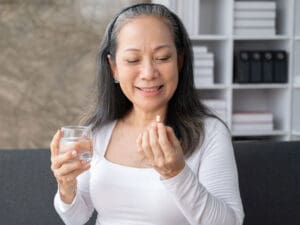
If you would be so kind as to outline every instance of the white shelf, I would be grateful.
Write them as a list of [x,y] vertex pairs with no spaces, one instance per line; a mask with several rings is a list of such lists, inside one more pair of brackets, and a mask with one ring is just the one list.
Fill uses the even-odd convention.
[[289,85],[287,84],[233,84],[232,87],[234,89],[284,89],[288,88]]
[[212,84],[214,85],[209,85],[197,87],[197,89],[203,90],[207,89],[205,90],[211,90],[226,89],[227,87],[227,86],[223,84]]
[[261,35],[253,36],[255,35],[251,36],[247,36],[235,35],[233,37],[234,40],[250,40],[248,41],[254,40],[252,41],[259,40],[288,40],[291,38],[287,35],[283,35],[269,36],[265,35],[259,36]]
[[298,84],[294,84],[293,87],[297,89],[299,89],[300,88],[300,84],[296,83]]
[[223,35],[194,35],[190,36],[190,39],[193,41],[202,41],[200,40],[207,41],[217,41],[228,40],[229,38],[227,36]]
[[300,36],[296,36],[295,39],[295,41],[300,41]]
[[[262,137],[266,136],[275,139],[284,137],[292,139],[294,134],[300,135],[300,102],[300,84],[294,84],[293,79],[296,75],[300,75],[300,12],[300,0],[271,0],[276,2],[276,35],[236,35],[234,28],[234,2],[244,0],[198,0],[196,6],[199,2],[199,7],[192,6],[195,17],[198,22],[196,30],[190,29],[194,35],[189,37],[193,46],[197,45],[206,46],[209,52],[213,53],[214,65],[213,71],[215,84],[197,88],[201,99],[220,99],[225,100],[227,107],[227,120],[230,126],[232,119],[232,113],[237,112],[255,111],[260,112],[266,111],[272,113],[274,118],[274,130],[267,132],[262,131],[244,132],[233,132],[233,136],[246,137]],[[246,84],[234,83],[234,67],[235,53],[241,50],[285,50],[288,55],[288,83],[256,83]],[[183,15],[182,12],[183,6],[182,0],[161,0],[161,3],[172,2],[182,6],[179,15]],[[184,1],[183,3],[187,5],[193,1]],[[189,12],[186,13],[190,16]]]
[[292,135],[296,136],[300,136],[300,131],[294,131],[293,130]]
[[253,136],[251,137],[258,136],[277,136],[288,135],[288,132],[286,131],[280,130],[266,131],[262,131],[256,130],[258,131],[250,131],[240,132],[232,131],[232,135],[235,137],[242,137]]

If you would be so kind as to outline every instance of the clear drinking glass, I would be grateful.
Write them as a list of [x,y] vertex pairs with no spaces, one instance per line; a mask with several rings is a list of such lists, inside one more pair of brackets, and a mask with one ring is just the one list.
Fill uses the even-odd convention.
[[[73,149],[68,148],[68,145],[78,142],[80,142],[91,141],[91,131],[89,127],[87,126],[65,126],[61,128],[61,129],[63,133],[60,143],[60,153],[63,153],[67,151]],[[79,157],[77,157],[81,160],[85,160],[88,162],[90,162],[92,158],[92,149],[86,149],[79,152]],[[88,148],[91,148],[91,145],[87,144],[85,145],[90,147]]]

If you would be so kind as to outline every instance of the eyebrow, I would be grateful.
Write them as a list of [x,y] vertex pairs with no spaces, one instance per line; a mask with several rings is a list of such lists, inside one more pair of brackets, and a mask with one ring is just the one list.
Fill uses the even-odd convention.
[[[161,45],[160,45],[154,48],[154,51],[157,51],[163,48],[171,48],[171,45],[165,44]],[[140,49],[134,48],[128,48],[124,50],[125,52],[130,51],[140,51]]]

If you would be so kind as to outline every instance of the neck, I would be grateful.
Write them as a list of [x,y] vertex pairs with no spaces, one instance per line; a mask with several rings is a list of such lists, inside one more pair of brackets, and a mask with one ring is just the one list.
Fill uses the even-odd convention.
[[145,112],[144,110],[136,109],[138,108],[133,108],[124,119],[124,122],[129,124],[137,128],[144,128],[148,127],[152,123],[156,121],[156,117],[159,116],[160,116],[160,122],[163,122],[165,118],[166,114],[166,109],[158,110],[157,111]]

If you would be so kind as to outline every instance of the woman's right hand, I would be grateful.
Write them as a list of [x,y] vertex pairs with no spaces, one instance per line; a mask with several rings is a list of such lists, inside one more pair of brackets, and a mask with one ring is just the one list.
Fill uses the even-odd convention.
[[76,195],[77,185],[77,176],[90,168],[90,164],[84,160],[78,160],[78,155],[80,151],[92,148],[91,141],[75,142],[77,143],[70,144],[64,149],[64,153],[59,153],[60,144],[60,140],[62,136],[62,133],[59,129],[52,139],[50,146],[51,152],[51,169],[57,181],[59,190],[60,196],[63,202],[67,204],[71,204]]

